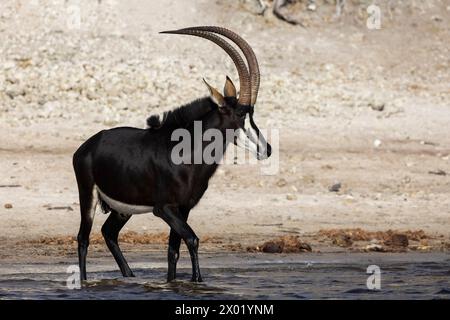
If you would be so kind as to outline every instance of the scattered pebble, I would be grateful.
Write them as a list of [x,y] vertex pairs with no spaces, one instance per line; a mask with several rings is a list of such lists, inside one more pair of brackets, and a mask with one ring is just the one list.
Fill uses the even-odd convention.
[[46,207],[47,209],[48,210],[62,210],[73,211],[73,208],[70,206],[50,206]]
[[424,251],[428,251],[432,249],[432,247],[430,246],[426,246],[420,245],[416,247],[417,250]]
[[378,244],[370,244],[366,246],[365,245],[364,250],[367,251],[379,252],[383,252],[385,251],[383,247],[384,246],[382,246]]
[[446,172],[440,169],[439,169],[435,171],[430,171],[427,173],[435,175],[446,176],[447,174]]
[[352,238],[348,235],[340,235],[333,239],[332,243],[335,245],[342,247],[348,247],[352,246],[353,242],[351,239]]
[[13,207],[13,205],[9,203],[6,203],[4,206],[5,209],[12,209]]
[[317,7],[315,3],[309,3],[307,7],[308,10],[311,11],[316,11]]
[[420,141],[420,144],[423,145],[437,146],[439,144],[429,141],[422,141],[424,140]]
[[375,148],[379,148],[380,147],[382,143],[381,140],[377,139],[375,140],[374,140],[373,144]]
[[283,178],[281,179],[279,179],[276,184],[278,187],[283,187],[287,185],[287,181]]
[[399,247],[408,247],[409,243],[407,235],[395,233],[391,235],[390,238],[386,239],[384,242],[385,245]]
[[292,194],[288,194],[287,196],[286,194],[286,199],[291,201],[293,200],[297,200],[297,196]]
[[277,242],[269,241],[264,244],[262,248],[262,252],[269,253],[282,253],[283,249],[283,244],[279,242]]
[[328,190],[331,192],[339,192],[342,186],[340,182],[338,182],[334,184],[329,187]]
[[369,106],[372,110],[380,112],[384,110],[385,108],[385,104],[383,103],[369,103]]

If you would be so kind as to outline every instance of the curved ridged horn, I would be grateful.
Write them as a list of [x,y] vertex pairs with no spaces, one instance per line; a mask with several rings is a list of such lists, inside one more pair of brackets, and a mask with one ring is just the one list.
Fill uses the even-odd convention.
[[217,35],[204,31],[200,30],[180,29],[182,30],[164,31],[159,33],[172,34],[182,34],[195,36],[204,38],[209,40],[215,43],[225,50],[227,54],[231,57],[237,69],[239,77],[240,87],[240,93],[238,102],[242,105],[249,105],[251,101],[251,82],[249,72],[246,65],[244,61],[236,49],[223,39]]
[[196,30],[213,32],[221,35],[233,41],[243,52],[248,64],[250,73],[251,85],[251,104],[253,107],[256,102],[260,83],[260,75],[258,63],[257,59],[253,50],[250,46],[244,39],[234,32],[225,28],[221,27],[213,26],[199,26],[197,27],[193,27],[181,29],[178,31],[185,31],[187,30],[192,31]]

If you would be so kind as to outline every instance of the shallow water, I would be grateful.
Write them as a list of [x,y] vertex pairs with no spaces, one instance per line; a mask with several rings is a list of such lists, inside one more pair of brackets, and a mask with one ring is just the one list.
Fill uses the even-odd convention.
[[[171,283],[165,283],[166,267],[164,254],[141,254],[132,256],[129,261],[142,261],[130,264],[135,273],[136,278],[122,278],[112,258],[106,257],[88,257],[88,281],[79,289],[68,289],[66,281],[70,274],[66,273],[67,267],[76,261],[61,261],[56,263],[4,264],[0,267],[0,299],[320,299],[450,299],[450,256],[446,254],[311,254],[289,255],[247,254],[201,254],[201,263],[204,282],[199,284],[190,283],[190,268],[188,259],[181,260],[178,272],[178,280]],[[368,290],[366,283],[367,279],[371,274],[366,273],[368,265],[378,265],[381,271],[381,290]]]

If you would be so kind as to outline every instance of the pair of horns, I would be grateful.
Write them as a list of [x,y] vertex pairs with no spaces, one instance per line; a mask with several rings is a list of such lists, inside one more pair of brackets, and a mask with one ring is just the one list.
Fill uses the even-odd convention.
[[[204,38],[209,40],[220,46],[232,59],[238,71],[240,86],[240,93],[238,102],[242,105],[249,105],[254,106],[256,102],[260,81],[260,75],[258,63],[254,51],[244,39],[232,31],[225,28],[212,26],[200,26],[196,27],[193,27],[170,31],[164,31],[159,33],[191,35]],[[247,61],[249,69],[248,71],[246,64],[236,49],[221,37],[215,35],[218,34],[227,38],[234,42],[242,51]]]

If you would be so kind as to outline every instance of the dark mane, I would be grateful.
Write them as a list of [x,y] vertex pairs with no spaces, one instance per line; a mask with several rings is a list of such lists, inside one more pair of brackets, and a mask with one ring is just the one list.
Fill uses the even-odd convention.
[[212,100],[208,96],[194,101],[188,104],[182,106],[170,111],[165,112],[161,120],[159,115],[151,115],[147,120],[147,125],[149,129],[157,130],[163,128],[184,128],[190,125],[194,121],[201,118],[207,113],[215,108],[216,106]]

